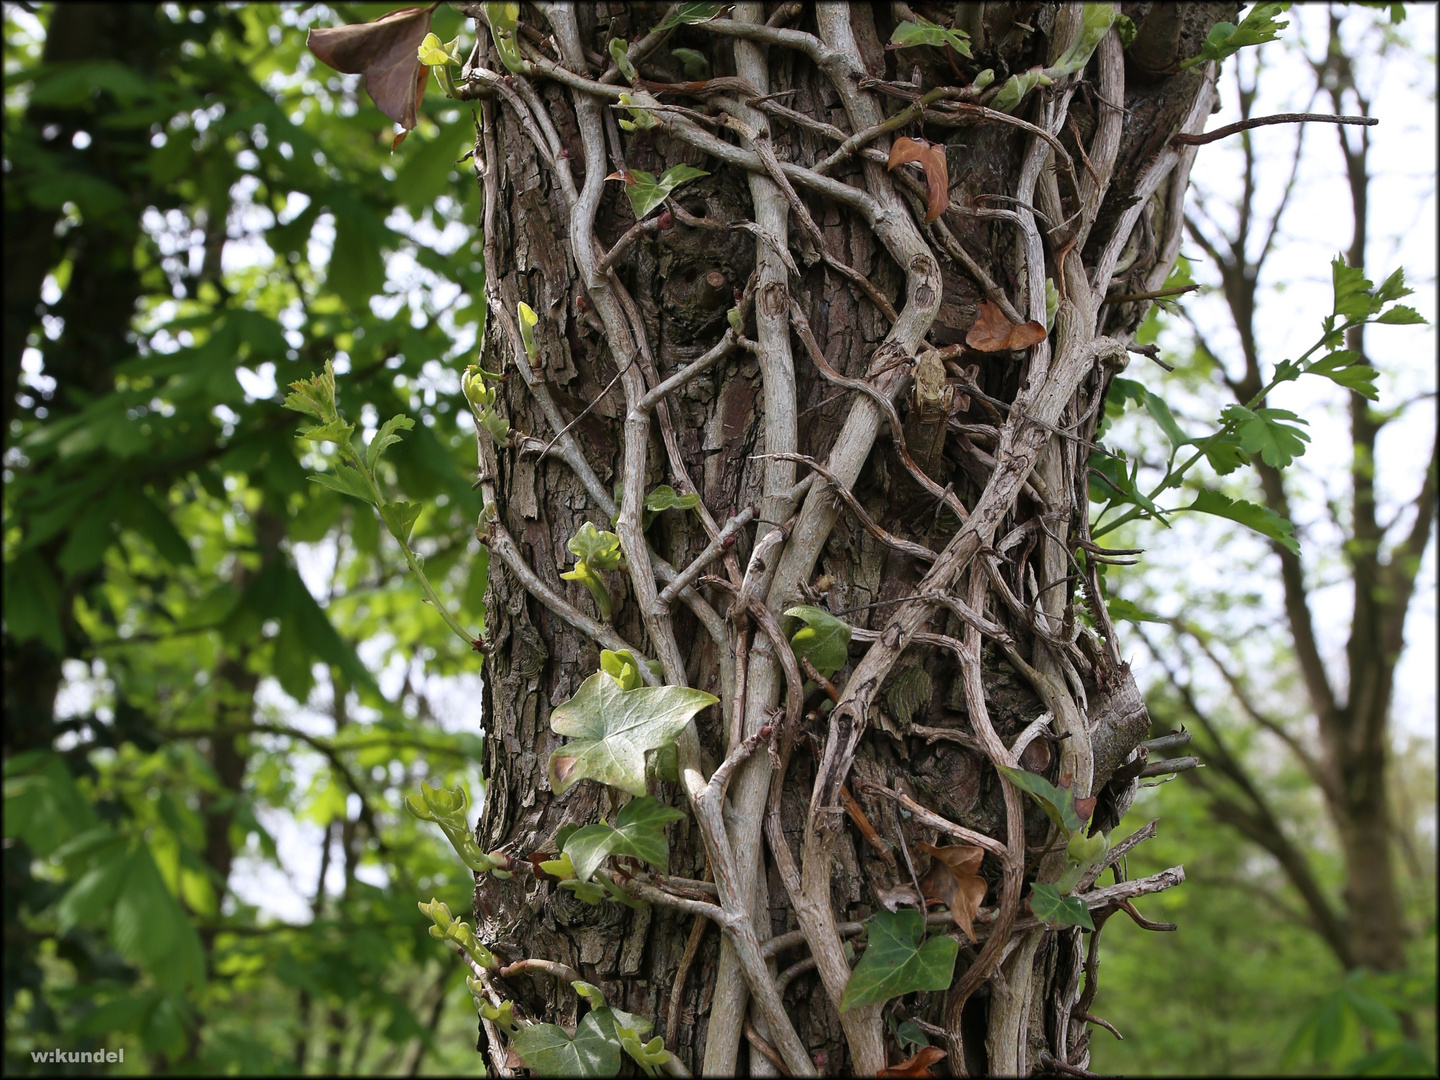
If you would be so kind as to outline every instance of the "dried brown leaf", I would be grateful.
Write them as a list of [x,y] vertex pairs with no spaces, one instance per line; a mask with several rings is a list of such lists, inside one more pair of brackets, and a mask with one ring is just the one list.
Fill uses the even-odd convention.
[[931,144],[924,140],[902,137],[893,142],[886,168],[892,170],[902,164],[917,162],[923,167],[927,182],[927,205],[925,221],[937,220],[947,207],[949,202],[948,166],[943,146]]
[[363,75],[365,88],[380,111],[408,132],[416,126],[418,106],[423,97],[428,70],[419,63],[418,50],[431,26],[432,7],[404,7],[367,23],[311,30],[305,42],[318,59],[340,72]]
[[1042,341],[1048,336],[1043,324],[1033,320],[1020,324],[1011,323],[1000,307],[989,300],[983,300],[979,306],[976,320],[965,339],[967,347],[982,352],[997,352],[1025,349]]
[[954,845],[941,848],[922,843],[917,846],[936,860],[919,883],[926,900],[938,900],[949,908],[958,927],[974,942],[973,921],[986,895],[988,884],[978,874],[984,853],[983,849],[968,845]]
[[929,1078],[934,1077],[929,1069],[947,1056],[947,1052],[937,1047],[921,1047],[914,1056],[894,1066],[885,1068],[879,1071],[878,1076],[888,1078]]

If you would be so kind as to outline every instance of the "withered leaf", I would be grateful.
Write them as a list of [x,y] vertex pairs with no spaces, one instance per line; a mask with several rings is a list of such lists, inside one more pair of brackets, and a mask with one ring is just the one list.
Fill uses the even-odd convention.
[[430,30],[432,7],[407,7],[390,12],[371,22],[310,30],[305,43],[318,59],[340,72],[363,75],[365,88],[380,111],[408,132],[416,126],[418,106],[423,98],[428,71],[418,60],[418,49]]
[[919,883],[926,900],[939,900],[949,908],[957,925],[973,943],[976,939],[973,932],[973,920],[985,897],[989,885],[978,874],[984,852],[982,848],[966,845],[954,845],[941,848],[922,843],[917,846],[936,860]]
[[914,1056],[896,1065],[879,1070],[878,1076],[889,1078],[929,1078],[933,1076],[929,1069],[947,1056],[947,1052],[937,1047],[926,1046],[920,1048]]
[[1031,320],[1021,324],[1012,323],[998,305],[987,299],[980,303],[975,323],[967,334],[965,342],[969,348],[982,352],[994,352],[1024,349],[1043,341],[1048,334],[1041,323]]
[[944,147],[908,137],[900,137],[893,143],[887,165],[890,170],[910,162],[917,162],[923,167],[927,182],[927,207],[925,217],[926,222],[938,219],[947,207],[949,202],[948,167]]

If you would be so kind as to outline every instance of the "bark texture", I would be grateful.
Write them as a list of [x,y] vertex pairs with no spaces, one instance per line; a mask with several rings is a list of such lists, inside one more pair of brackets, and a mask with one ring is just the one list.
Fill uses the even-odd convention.
[[[481,475],[496,516],[482,531],[492,548],[483,847],[518,859],[554,848],[560,827],[611,819],[623,794],[587,781],[558,799],[547,784],[547,757],[562,744],[548,719],[620,641],[662,661],[665,681],[702,688],[723,701],[696,719],[698,769],[651,792],[697,814],[671,827],[670,875],[718,882],[695,895],[725,912],[723,932],[676,906],[590,905],[526,871],[478,880],[474,907],[479,938],[506,963],[535,957],[567,965],[604,990],[611,1005],[652,1018],[667,1047],[692,1071],[871,1073],[906,1056],[885,1033],[883,1016],[915,1017],[944,1029],[952,1074],[1017,1073],[1088,1063],[1080,932],[1042,926],[1021,907],[1024,886],[1055,871],[1052,826],[993,766],[1013,763],[1107,800],[1115,823],[1133,795],[1133,779],[1106,786],[1145,735],[1149,720],[1076,554],[1087,542],[1087,444],[1144,303],[1105,305],[1104,296],[1158,288],[1177,255],[1191,149],[1168,145],[1176,131],[1201,131],[1214,99],[1213,70],[1177,66],[1237,4],[1123,4],[1140,31],[1127,55],[1112,29],[1083,69],[1025,97],[1012,121],[977,109],[994,91],[938,102],[816,172],[844,140],[906,110],[922,92],[1054,63],[1081,31],[1079,5],[915,5],[915,12],[969,32],[973,60],[931,48],[885,48],[907,5],[741,4],[712,23],[681,27],[648,52],[665,7],[598,3],[523,9],[518,40],[533,70],[507,75],[475,4],[479,42],[463,90],[480,101],[490,332],[484,366],[505,369],[509,448],[481,442]],[[840,941],[928,868],[916,845],[956,842],[897,800],[897,793],[991,843],[981,871],[990,888],[973,943],[964,944],[950,992],[908,995],[880,1009],[836,1010],[848,966]],[[794,603],[821,604],[856,629],[828,716],[771,639],[779,614]],[[630,571],[608,574],[615,617],[600,633],[590,593],[559,575],[573,563],[565,544],[587,521],[610,530],[613,510]],[[661,223],[606,257],[636,223],[622,182],[597,184],[595,170],[660,172],[683,161],[710,174],[678,189]],[[1028,350],[981,354],[963,346],[983,300],[1044,323],[1047,277],[1061,294],[1051,338]],[[574,1027],[586,1005],[551,974],[531,971],[487,983],[526,1016]],[[905,135],[945,146],[950,208],[928,224],[922,176],[884,167],[891,138]],[[756,989],[748,935],[790,938],[765,959],[804,1057],[796,1061]],[[738,768],[722,815],[707,818],[704,782],[741,737],[771,724],[775,736]],[[735,516],[754,507],[755,519],[668,609],[655,596]],[[644,530],[637,500],[659,483],[700,493],[703,512],[663,512]],[[643,395],[721,342],[729,352],[650,409]],[[621,133],[612,89],[650,106],[654,127]],[[538,312],[539,360],[527,363],[514,319],[519,301]],[[612,38],[629,45],[641,80],[628,89],[609,58]],[[492,1026],[480,1035],[492,1071],[511,1069]],[[686,74],[675,48],[707,57],[708,82]],[[880,843],[835,809],[852,796]]]

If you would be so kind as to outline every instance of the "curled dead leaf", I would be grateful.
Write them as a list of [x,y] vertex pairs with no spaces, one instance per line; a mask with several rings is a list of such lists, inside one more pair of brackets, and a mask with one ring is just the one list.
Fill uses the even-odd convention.
[[889,1078],[929,1078],[933,1076],[929,1069],[947,1056],[947,1052],[937,1047],[926,1046],[920,1048],[914,1056],[896,1065],[879,1070],[878,1076]]
[[1012,323],[997,304],[985,299],[979,305],[976,321],[966,336],[965,343],[971,349],[982,352],[998,352],[1024,349],[1043,341],[1048,334],[1041,323],[1031,320],[1021,324]]
[[363,75],[365,88],[380,111],[408,132],[416,126],[418,106],[423,98],[428,71],[418,60],[418,49],[429,32],[434,6],[400,8],[368,23],[310,30],[305,43],[318,59],[339,72]]
[[910,162],[919,163],[924,170],[927,182],[927,207],[925,217],[926,222],[937,220],[947,207],[949,202],[948,166],[943,146],[907,137],[900,137],[893,143],[887,164],[889,170]]
[[938,900],[949,908],[958,927],[974,942],[973,921],[986,895],[988,883],[978,875],[984,852],[982,848],[966,845],[956,845],[941,847],[920,843],[918,848],[936,859],[930,869],[920,881],[922,891],[927,900]]

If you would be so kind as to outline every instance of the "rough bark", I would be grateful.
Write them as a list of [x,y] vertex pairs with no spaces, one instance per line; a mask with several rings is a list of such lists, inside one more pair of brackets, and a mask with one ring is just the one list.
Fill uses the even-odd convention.
[[[886,6],[739,5],[725,21],[678,30],[666,43],[703,52],[716,82],[702,92],[636,88],[637,97],[706,113],[720,130],[657,108],[658,128],[623,135],[606,119],[604,171],[696,165],[712,174],[679,189],[674,227],[644,232],[600,275],[577,222],[598,158],[586,135],[588,100],[611,112],[598,81],[612,40],[631,41],[659,20],[622,4],[574,6],[590,71],[571,61],[555,12],[523,10],[522,21],[557,37],[561,55],[541,46],[530,76],[506,76],[481,18],[465,92],[483,100],[476,166],[482,172],[491,324],[484,366],[517,373],[505,386],[510,447],[481,446],[481,475],[495,501],[486,692],[487,787],[479,843],[518,858],[553,847],[558,829],[613,816],[616,792],[585,781],[561,799],[548,790],[546,760],[561,744],[547,718],[598,666],[598,648],[567,611],[594,612],[587,590],[558,576],[572,563],[565,542],[588,520],[605,530],[634,504],[609,493],[643,432],[644,486],[695,487],[715,524],[757,506],[757,521],[695,587],[725,618],[716,626],[678,600],[661,626],[626,545],[631,574],[610,574],[615,636],[665,660],[657,626],[679,646],[684,681],[723,699],[695,724],[707,774],[726,757],[732,731],[754,732],[794,704],[763,613],[819,601],[857,628],[849,669],[835,677],[840,702],[827,720],[809,699],[803,731],[784,730],[777,836],[760,835],[774,758],[757,752],[735,778],[725,821],[742,884],[755,866],[754,933],[761,940],[803,928],[821,971],[785,971],[783,1005],[815,1070],[834,1075],[885,1065],[879,1016],[839,1016],[828,957],[839,956],[840,929],[879,910],[878,896],[909,884],[905,860],[882,855],[827,806],[843,782],[885,842],[909,849],[938,838],[875,788],[893,789],[1020,854],[1008,873],[988,856],[990,934],[962,952],[952,993],[908,996],[912,1015],[949,1029],[952,1072],[1034,1071],[1045,1056],[1083,1068],[1089,1034],[1077,1013],[1081,936],[1016,922],[1022,883],[1042,868],[1019,849],[1048,842],[1051,826],[991,766],[1042,713],[1055,719],[1024,765],[1097,794],[1148,727],[1104,613],[1085,607],[1072,555],[1087,534],[1085,448],[1143,303],[1105,307],[1104,295],[1157,287],[1176,257],[1191,151],[1166,145],[1177,130],[1200,131],[1213,98],[1213,71],[1176,67],[1236,4],[1128,5],[1147,44],[1143,61],[1126,62],[1113,31],[1084,71],[1026,99],[1016,116],[1049,127],[1074,165],[1057,167],[1050,143],[1014,125],[936,111],[895,131],[946,145],[951,208],[934,227],[924,223],[923,184],[859,152],[828,171],[830,189],[802,174],[857,130],[904,109],[913,69],[924,89],[966,83],[936,49],[886,50],[897,16]],[[686,1067],[775,1073],[741,1028],[747,977],[716,934],[669,907],[590,906],[526,872],[478,880],[474,912],[480,939],[507,963],[533,956],[567,965],[604,990],[611,1005],[648,1016]],[[884,407],[846,380],[865,380],[908,419],[914,357],[928,349],[961,345],[987,295],[1043,321],[1045,276],[1065,292],[1053,340],[1016,354],[953,353],[972,384],[954,383],[949,433],[921,453],[943,501],[911,473]],[[921,6],[971,33],[974,65],[1004,77],[1056,59],[1079,28],[1078,4]],[[637,418],[634,397],[712,349],[741,293],[751,347],[739,348],[668,397],[669,418]],[[574,1026],[584,1005],[549,973],[492,979],[526,1016]],[[703,515],[666,512],[643,537],[673,568],[684,568],[711,540]],[[689,818],[671,829],[670,874],[697,880],[713,872],[699,826]],[[635,223],[621,182],[603,189],[592,231],[603,254]],[[854,498],[841,501],[818,474],[806,499],[785,497],[791,478],[809,473],[776,451],[824,462]],[[730,605],[754,548],[768,533],[770,548],[750,618]],[[513,329],[518,301],[538,311],[539,363],[530,371]],[[649,83],[685,81],[680,64],[662,47],[638,65]],[[942,593],[1006,627],[1005,643],[983,634]],[[767,16],[802,36],[753,42]],[[659,782],[651,792],[683,807],[684,786]],[[481,1028],[490,1068],[505,1060],[490,1028]],[[795,445],[784,445],[785,396],[793,396]],[[771,965],[786,970],[808,955],[791,945]],[[616,318],[634,349],[617,350]],[[894,326],[869,291],[899,312]],[[577,449],[594,473],[576,472]]]

